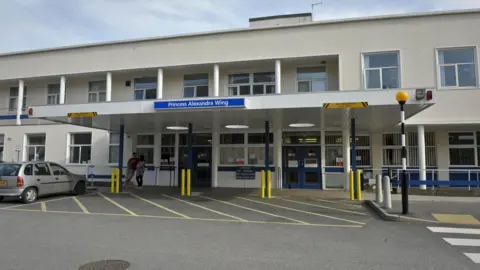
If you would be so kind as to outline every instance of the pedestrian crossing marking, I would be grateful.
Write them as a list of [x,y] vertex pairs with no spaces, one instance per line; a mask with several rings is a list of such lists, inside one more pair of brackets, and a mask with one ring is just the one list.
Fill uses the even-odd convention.
[[471,215],[448,214],[447,214],[432,214],[432,216],[440,222],[445,223],[463,224],[470,225],[480,225],[480,221],[479,221]]
[[476,247],[480,247],[480,239],[473,239],[455,238],[443,238],[445,241],[454,246],[463,246]]
[[[475,235],[480,235],[480,229],[466,228],[444,227],[426,227],[434,233],[450,234]],[[441,238],[446,242],[453,246],[467,247],[471,249],[475,247],[480,247],[480,239],[470,238]],[[462,253],[466,256],[472,261],[477,264],[480,264],[480,253]]]
[[480,235],[480,229],[461,228],[443,227],[427,227],[429,230],[435,233],[450,233],[465,234]]
[[479,262],[480,264],[480,253],[463,253],[468,257],[474,262],[478,264]]

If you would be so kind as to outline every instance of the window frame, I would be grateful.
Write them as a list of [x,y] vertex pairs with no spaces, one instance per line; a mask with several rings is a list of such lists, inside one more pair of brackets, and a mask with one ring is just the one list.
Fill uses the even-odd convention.
[[[478,145],[477,136],[478,131],[464,131],[461,130],[457,131],[448,131],[447,135],[449,139],[451,133],[472,133],[473,137],[473,143],[471,144],[461,144],[457,145],[448,143],[448,150],[449,164],[448,162],[449,167],[460,167],[458,168],[466,167],[464,168],[478,167],[479,162],[478,157],[478,149],[480,146]],[[474,164],[470,165],[455,165],[451,164],[450,149],[470,149],[468,148],[472,149],[473,147],[474,159]]]
[[6,139],[5,133],[0,133],[0,162],[4,161],[3,160],[3,156],[5,147],[5,137]]
[[[48,105],[56,105],[60,104],[60,100],[61,84],[59,83],[48,83],[47,86],[47,92],[46,99],[47,99],[45,104]],[[49,93],[50,88],[48,88],[52,85],[57,85],[59,86],[58,91],[58,93]],[[49,101],[51,97],[53,97],[55,101],[55,103],[49,103]]]
[[[19,87],[18,85],[16,86],[11,86],[7,89],[9,89],[7,102],[7,106],[9,113],[16,112],[17,108],[16,107],[18,103],[18,97]],[[22,110],[22,111],[26,111],[27,107],[26,105],[28,93],[28,89],[27,85],[24,85],[23,97]],[[17,95],[15,96],[11,96],[11,92],[12,88],[17,88]],[[10,108],[10,102],[13,98],[15,101],[15,108]]]
[[[150,163],[148,163],[148,159],[145,155],[145,158],[146,166],[154,166],[155,160],[155,134],[153,133],[137,133],[135,139],[135,152],[137,153],[138,157],[141,155],[138,150],[139,149],[152,149],[153,151],[152,158],[152,162]],[[138,144],[138,136],[153,136],[153,144]]]
[[[362,78],[362,85],[364,90],[387,90],[398,89],[402,88],[402,73],[401,68],[402,70],[401,55],[401,50],[386,50],[384,51],[372,51],[362,52],[361,55]],[[395,68],[396,67],[392,66],[377,68],[366,68],[365,63],[365,56],[370,55],[379,54],[383,54],[385,53],[397,53],[397,57],[398,65],[396,68],[398,69],[398,87],[396,88],[382,88],[383,83],[383,79],[382,70],[385,69],[391,68]],[[379,70],[380,74],[380,88],[368,88],[367,85],[367,80],[366,71],[368,70]]]
[[[211,82],[210,75],[212,75],[208,72],[198,72],[194,73],[189,73],[183,74],[182,81],[182,98],[188,99],[191,98],[206,98],[210,97],[211,91]],[[204,75],[206,74],[208,79],[208,83],[207,85],[203,84],[187,85],[186,87],[185,82],[185,76],[190,75]],[[207,86],[208,90],[208,92],[207,96],[198,96],[197,87],[201,87],[202,86]],[[185,97],[185,88],[189,88],[192,87],[194,88],[194,93],[193,97]]]
[[[47,134],[45,133],[29,133],[25,134],[25,140],[24,147],[23,162],[39,161],[44,162],[45,162],[46,154],[46,144]],[[33,144],[33,145],[29,143],[29,137],[32,136],[41,136],[43,135],[45,139],[45,143],[43,145],[39,144]],[[44,151],[44,155],[43,160],[39,159],[40,160],[35,160],[36,155],[38,150],[36,149],[39,147],[43,147]],[[34,149],[34,159],[30,161],[28,155],[29,153],[28,149],[30,148],[33,147]]]
[[[480,63],[478,55],[478,45],[465,46],[449,47],[436,47],[435,50],[436,77],[437,89],[470,89],[479,87],[479,67]],[[447,50],[452,49],[450,50],[461,49],[466,49],[471,47],[474,51],[474,59],[472,63],[466,63],[446,64],[440,64],[439,57],[439,51],[443,50]],[[476,86],[459,86],[458,73],[458,64],[471,64],[473,63],[475,66],[475,80]],[[456,86],[442,86],[441,66],[455,66]]]
[[[264,167],[266,164],[250,164],[249,154],[251,148],[261,148],[265,149],[265,143],[248,143],[248,138],[249,134],[261,134],[261,131],[249,130],[251,131],[245,131],[241,132],[237,131],[224,131],[220,132],[219,136],[227,134],[243,134],[244,138],[243,143],[231,144],[222,144],[220,139],[219,142],[219,161],[218,167],[239,167],[243,166]],[[221,155],[222,149],[231,149],[234,148],[238,148],[243,149],[243,164],[228,164],[222,163]],[[272,140],[269,145],[270,149],[271,162],[270,166],[275,166],[276,164],[275,156],[273,151],[274,149],[274,144]],[[274,135],[271,131],[271,133],[274,138]]]
[[120,134],[117,132],[108,132],[108,165],[118,165],[118,160],[115,162],[113,162],[110,160],[111,150],[112,147],[117,147],[120,151],[119,146],[120,148],[120,143],[112,143],[111,138],[112,135],[114,134],[118,135],[120,141]]
[[[151,100],[155,100],[157,99],[158,81],[158,77],[156,76],[141,76],[137,77],[133,77],[132,80],[133,99],[133,101]],[[156,86],[155,90],[155,94],[154,98],[148,99],[146,99],[146,91],[154,89],[155,88],[136,88],[136,80],[138,80],[139,79],[155,79]],[[135,96],[136,91],[142,91],[142,99],[136,99],[136,94]]]
[[[381,134],[381,161],[382,167],[401,168],[402,166],[402,159],[400,158],[398,166],[394,164],[390,165],[385,164],[384,155],[384,150],[391,149],[395,150],[400,151],[400,157],[402,149],[401,142],[401,132],[385,132]],[[411,156],[413,151],[411,149],[417,149],[416,153],[418,154],[418,144],[414,145],[410,144],[410,140],[409,139],[410,135],[414,134],[418,137],[417,131],[411,131],[405,132],[406,154],[406,162],[407,162],[406,166],[416,168],[420,166],[416,165],[412,165],[412,160]],[[427,149],[432,149],[434,154],[434,160],[432,161],[434,165],[429,164],[428,155],[424,156],[426,157],[426,168],[438,167],[438,163],[436,139],[436,131],[425,131],[425,135],[426,137],[428,132],[428,134],[432,134],[433,141],[433,145],[427,145],[427,139],[425,139],[425,150],[426,154],[428,153]],[[384,135],[396,135],[400,136],[399,140],[400,144],[398,145],[384,145],[383,139]]]
[[[333,131],[325,131],[325,143],[323,147],[325,148],[325,168],[343,168],[343,166],[338,166],[328,165],[327,156],[327,150],[328,148],[332,149],[339,148],[341,149],[342,160],[343,158],[343,141],[339,144],[332,144],[327,142],[326,137],[329,136],[337,136],[343,139],[342,131],[337,131],[331,130]],[[369,146],[356,145],[356,151],[362,150],[366,150],[369,152],[369,156],[368,165],[355,165],[359,168],[369,168],[373,167],[372,160],[373,160],[372,153],[372,135],[367,133],[360,133],[355,135],[358,137],[368,137]],[[350,146],[350,163],[352,163],[353,159],[351,151],[351,136],[349,136]]]
[[[105,100],[106,98],[106,84],[107,84],[105,79],[97,79],[99,80],[94,80],[88,81],[87,101],[89,103],[102,103],[107,101],[100,101],[100,93],[105,93]],[[92,90],[92,83],[97,83],[99,82],[105,82],[105,90]],[[94,94],[94,93],[96,94],[96,98],[95,101],[90,101],[90,94]]]
[[[93,133],[91,132],[70,132],[72,133],[67,133],[68,138],[67,143],[68,141],[67,148],[67,153],[66,158],[67,162],[65,162],[69,165],[87,165],[92,163],[92,159],[93,139]],[[82,148],[85,147],[90,147],[90,158],[89,162],[85,163],[74,163],[70,161],[70,157],[72,149],[72,148],[77,147],[81,148],[80,149],[79,154],[79,162],[81,162],[81,158]],[[90,139],[90,144],[72,144],[72,135],[76,135],[78,134],[90,134],[91,138]]]
[[[328,84],[329,80],[328,77],[328,64],[318,64],[320,65],[315,65],[297,66],[295,69],[295,92],[298,93],[318,93],[327,92],[329,91]],[[312,80],[303,79],[299,80],[298,77],[298,69],[305,68],[316,68],[319,67],[323,67],[325,68],[326,78],[323,80],[325,84],[325,91],[320,92],[316,92],[312,91]],[[298,89],[298,83],[300,82],[309,82],[309,87],[310,91],[308,92],[299,92]]]
[[[240,97],[251,96],[270,95],[275,94],[275,90],[276,84],[275,79],[271,82],[265,82],[255,83],[254,80],[254,74],[261,73],[273,73],[275,76],[275,71],[265,71],[259,70],[257,71],[243,71],[229,72],[226,76],[226,82],[227,80],[226,89],[227,97],[235,97],[239,96]],[[230,84],[229,80],[230,76],[234,75],[238,75],[240,74],[248,74],[249,76],[249,83]],[[239,87],[241,86],[249,86],[250,90],[248,95],[240,95]],[[255,85],[263,85],[263,93],[261,94],[253,94],[253,89]],[[273,92],[271,93],[266,93],[267,89],[267,86],[273,86]],[[231,87],[237,87],[237,94],[233,95],[231,92]]]

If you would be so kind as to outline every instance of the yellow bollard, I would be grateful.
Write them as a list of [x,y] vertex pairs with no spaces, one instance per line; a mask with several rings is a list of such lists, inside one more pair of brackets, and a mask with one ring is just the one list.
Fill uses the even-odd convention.
[[191,194],[191,171],[189,168],[187,171],[187,196],[190,196]]
[[181,174],[181,195],[184,196],[185,194],[185,169],[182,169]]
[[265,196],[265,172],[263,169],[261,172],[261,198],[264,198]]
[[271,198],[271,171],[269,170],[267,170],[267,198]]
[[357,175],[357,194],[358,200],[362,200],[361,182],[361,171],[359,170],[356,171]]
[[350,176],[349,174],[350,180],[350,200],[355,200],[354,195],[354,174],[353,170],[350,170]]
[[116,193],[118,194],[120,190],[120,171],[118,167],[116,170]]
[[111,173],[111,193],[114,193],[115,191],[115,168],[112,168]]

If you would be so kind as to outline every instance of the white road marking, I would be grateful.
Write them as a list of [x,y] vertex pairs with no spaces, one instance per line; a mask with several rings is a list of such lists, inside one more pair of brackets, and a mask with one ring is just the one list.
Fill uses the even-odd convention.
[[431,231],[437,233],[448,233],[467,234],[480,235],[480,229],[461,228],[445,227],[426,227]]
[[137,195],[130,193],[130,195],[139,199],[145,202],[153,205],[164,210],[169,212],[187,219],[191,218],[190,217],[175,211],[161,205],[147,199],[141,197]]
[[470,258],[473,262],[478,264],[479,262],[480,264],[480,253],[464,253],[466,256]]
[[137,214],[121,205],[113,200],[109,198],[103,194],[101,193],[97,193],[105,199],[118,207],[128,213],[133,216],[137,216]]
[[331,207],[315,204],[304,202],[294,200],[279,198],[277,198],[277,199],[298,204],[299,204],[321,208],[337,211],[355,214],[360,215],[367,216],[367,214],[361,212],[348,210]]
[[464,246],[479,247],[480,245],[480,239],[472,239],[454,238],[443,238],[445,241],[454,246]]
[[89,212],[85,206],[75,197],[71,198],[74,200],[84,213],[89,213]]

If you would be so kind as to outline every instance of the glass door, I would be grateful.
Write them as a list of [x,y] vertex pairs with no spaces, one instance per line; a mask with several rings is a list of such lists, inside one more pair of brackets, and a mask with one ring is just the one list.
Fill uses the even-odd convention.
[[212,159],[211,154],[211,147],[193,147],[193,161],[192,182],[193,180],[192,186],[197,187],[211,187],[212,178],[211,171],[212,173],[211,163]]
[[321,188],[321,177],[320,154],[320,146],[299,146],[295,147],[285,147],[283,153],[284,154],[283,161],[283,171],[284,169],[283,184],[284,188],[294,188],[317,189]]
[[299,175],[301,157],[300,156],[300,147],[284,147],[283,155],[283,169],[284,173],[283,180],[283,184],[284,188],[301,188],[300,173]]

